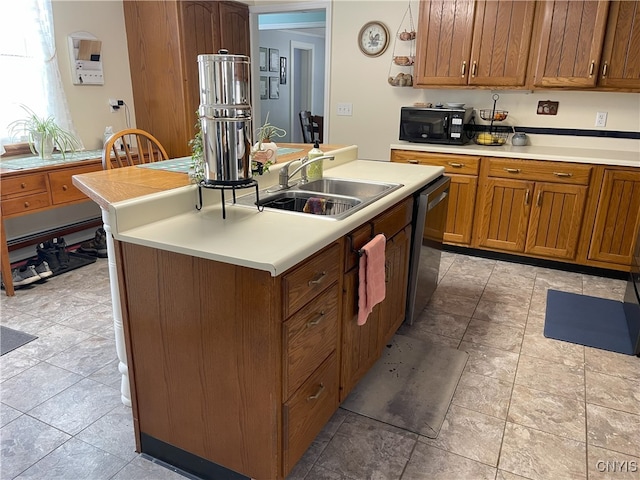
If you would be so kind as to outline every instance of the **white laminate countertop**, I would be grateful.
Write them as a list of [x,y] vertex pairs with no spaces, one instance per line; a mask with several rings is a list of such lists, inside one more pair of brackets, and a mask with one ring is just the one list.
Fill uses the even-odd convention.
[[207,198],[213,199],[212,195],[220,196],[220,191],[203,189],[205,207],[196,211],[197,187],[188,186],[116,203],[110,206],[110,220],[113,237],[121,241],[267,271],[273,276],[279,275],[321,249],[420,189],[443,174],[445,168],[362,160],[354,160],[331,168],[325,167],[325,177],[350,178],[403,184],[400,188],[342,220],[331,220],[325,217],[313,215],[298,215],[280,211],[266,210],[259,212],[253,207],[226,204],[226,219],[222,219],[222,208],[219,201],[208,203]]
[[607,150],[573,147],[541,146],[514,146],[506,144],[501,146],[482,146],[472,143],[460,146],[432,144],[422,144],[401,141],[391,145],[391,150],[409,150],[421,152],[457,154],[492,157],[501,157],[523,159],[573,162],[619,166],[640,167],[640,141],[636,151],[620,150]]

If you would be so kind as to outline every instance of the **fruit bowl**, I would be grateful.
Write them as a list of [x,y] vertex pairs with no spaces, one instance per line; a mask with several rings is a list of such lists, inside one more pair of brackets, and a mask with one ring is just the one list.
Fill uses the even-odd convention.
[[493,132],[478,132],[474,138],[474,142],[479,145],[488,146],[498,146],[506,144],[510,132]]
[[483,120],[490,121],[502,121],[506,119],[508,115],[508,111],[503,110],[485,109],[481,109],[480,112],[480,116]]

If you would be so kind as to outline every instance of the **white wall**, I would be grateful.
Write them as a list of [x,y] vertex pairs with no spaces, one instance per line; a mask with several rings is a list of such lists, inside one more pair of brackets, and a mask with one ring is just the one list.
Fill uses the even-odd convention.
[[[419,102],[463,102],[478,109],[493,107],[492,92],[488,90],[416,89],[408,87],[391,87],[387,81],[393,55],[393,39],[385,54],[376,58],[365,57],[358,48],[357,36],[362,25],[371,20],[381,20],[386,24],[392,37],[396,34],[402,22],[408,3],[394,0],[378,1],[334,0],[332,12],[332,32],[329,129],[330,143],[358,144],[360,158],[383,160],[389,160],[389,145],[398,142],[400,107]],[[609,112],[606,130],[640,131],[640,93],[617,93],[562,91],[544,91],[533,93],[512,92],[500,94],[498,107],[509,111],[509,124],[534,127],[594,129],[596,112],[603,111]],[[618,141],[580,137],[566,137],[532,136],[531,143],[567,145],[569,141],[584,146],[630,150],[639,150],[640,142],[630,140]],[[538,100],[560,101],[558,116],[544,116],[535,114]],[[353,117],[336,116],[336,103],[353,103]],[[418,1],[413,1],[412,6],[414,21],[418,18]]]
[[[90,150],[102,148],[103,136],[105,126],[112,125],[115,132],[126,127],[124,107],[114,114],[109,111],[108,98],[122,99],[130,109],[131,126],[135,126],[135,119],[127,43],[122,2],[113,0],[101,1],[87,0],[79,1],[53,0],[53,12],[58,60],[64,87],[75,127],[86,148]],[[67,35],[77,31],[87,31],[102,41],[102,55],[104,78],[104,85],[73,85],[71,78],[70,56],[68,52]]]

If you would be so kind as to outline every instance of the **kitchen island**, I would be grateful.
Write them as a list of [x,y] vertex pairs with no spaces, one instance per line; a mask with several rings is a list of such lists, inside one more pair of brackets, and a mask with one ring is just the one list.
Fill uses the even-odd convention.
[[[109,171],[75,177],[76,185],[107,209],[111,227],[128,363],[137,449],[205,478],[285,478],[355,383],[379,357],[383,347],[404,319],[413,193],[442,174],[443,168],[357,160],[356,146],[324,151],[337,157],[333,163],[325,162],[325,176],[399,183],[403,186],[343,220],[334,220],[228,204],[223,220],[219,191],[204,191],[202,211],[195,210],[197,187],[191,185],[111,203],[105,182]],[[378,232],[387,235],[387,299],[374,310],[364,327],[356,327],[357,251]],[[263,188],[276,182],[278,165],[258,180]],[[136,169],[134,176],[149,177]]]

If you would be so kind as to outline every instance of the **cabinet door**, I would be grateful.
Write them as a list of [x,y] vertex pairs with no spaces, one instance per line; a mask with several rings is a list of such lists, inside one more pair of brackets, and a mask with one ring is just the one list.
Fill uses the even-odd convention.
[[543,7],[540,42],[535,71],[534,85],[544,87],[594,87],[596,83],[609,4],[609,1],[565,0],[563,1],[545,1]]
[[220,47],[228,50],[232,54],[250,55],[250,50],[249,15],[248,6],[243,4],[230,2],[220,2],[219,6],[220,18]]
[[407,227],[387,242],[386,255],[386,296],[380,307],[379,321],[380,325],[379,330],[380,336],[379,341],[380,351],[396,332],[404,320],[406,311],[406,305],[408,277],[408,267],[410,248],[411,225]]
[[420,5],[420,12],[417,42],[417,51],[416,84],[425,86],[432,85],[466,85],[469,66],[473,26],[474,0],[423,0]]
[[588,187],[584,186],[545,183],[536,183],[534,195],[535,200],[531,210],[525,252],[554,258],[573,259],[576,253]]
[[450,174],[451,181],[449,193],[449,200],[445,230],[444,237],[444,241],[447,242],[470,245],[471,239],[477,187],[477,176],[453,175]]
[[469,85],[514,86],[524,86],[528,60],[535,6],[534,1],[477,1],[471,56],[471,64],[469,80]]
[[530,200],[534,187],[534,182],[496,178],[489,178],[483,186],[480,208],[479,227],[479,246],[515,252],[524,252],[530,208]]
[[601,75],[598,82],[600,86],[611,87],[640,89],[640,45],[640,1],[614,1],[611,5],[602,59]]
[[619,170],[606,170],[600,195],[588,259],[625,265],[631,265],[634,246],[640,227],[640,171],[634,169],[629,171]]
[[185,104],[187,123],[186,127],[190,139],[195,136],[195,125],[198,119],[197,111],[200,103],[199,84],[199,72],[197,60],[197,56],[201,54],[212,54],[217,53],[221,46],[220,37],[220,17],[217,2],[179,1],[181,8],[181,20],[182,52],[184,64],[186,105]]

